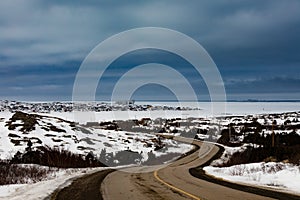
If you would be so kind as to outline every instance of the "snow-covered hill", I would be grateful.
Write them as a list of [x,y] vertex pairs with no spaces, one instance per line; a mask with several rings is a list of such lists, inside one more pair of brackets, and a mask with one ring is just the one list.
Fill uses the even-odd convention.
[[[80,124],[70,121],[63,114],[59,115],[43,114],[20,112],[0,112],[0,159],[8,159],[14,156],[18,151],[24,152],[30,141],[35,149],[44,146],[56,147],[70,151],[74,153],[85,155],[91,152],[96,156],[100,156],[101,152],[107,154],[109,158],[123,151],[132,152],[139,158],[139,162],[145,162],[151,152],[156,156],[165,156],[171,153],[175,155],[179,155],[190,150],[193,146],[179,143],[170,139],[161,138],[152,134],[157,132],[184,136],[185,137],[192,137],[196,136],[200,139],[215,141],[220,138],[222,130],[231,128],[231,138],[226,138],[234,143],[246,142],[245,137],[258,131],[262,136],[271,134],[273,130],[277,134],[288,134],[292,132],[300,135],[300,113],[296,112],[277,114],[269,114],[238,116],[229,116],[217,119],[209,118],[188,118],[184,119],[180,118],[167,119],[159,118],[154,119],[146,118],[142,118],[139,120],[146,119],[147,123],[128,125],[123,121],[118,123],[126,126],[119,128],[111,128],[101,127],[99,122],[90,122],[90,125]],[[130,120],[127,122],[136,123],[136,120]],[[276,120],[276,126],[271,125]],[[106,121],[110,125],[114,126],[114,123],[110,123]],[[112,161],[117,164],[117,160]],[[96,124],[96,126],[91,125]]]
[[[110,153],[114,155],[118,152],[125,151],[137,153],[141,156],[140,162],[146,161],[148,157],[148,153],[151,152],[157,157],[172,153],[179,155],[192,149],[191,145],[181,143],[168,139],[160,138],[157,136],[151,134],[99,129],[100,128],[85,127],[77,125],[73,122],[56,117],[46,116],[39,114],[30,114],[22,112],[11,113],[9,112],[0,112],[0,159],[9,159],[19,151],[23,153],[28,144],[29,140],[32,144],[32,148],[36,149],[43,146],[57,147],[63,149],[79,154],[86,155],[91,152],[96,156],[100,156],[101,152]],[[116,159],[114,162],[119,163]]]

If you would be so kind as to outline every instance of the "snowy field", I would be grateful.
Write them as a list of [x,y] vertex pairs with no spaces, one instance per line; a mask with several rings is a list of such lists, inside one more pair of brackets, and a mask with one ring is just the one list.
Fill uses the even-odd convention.
[[[159,118],[180,118],[185,119],[191,117],[211,117],[211,104],[208,102],[200,102],[198,106],[190,102],[185,102],[180,104],[173,102],[137,102],[141,104],[161,105],[199,108],[202,110],[190,110],[178,111],[172,110],[126,111],[90,112],[60,112],[42,113],[41,115],[50,117],[43,117],[39,119],[35,130],[30,131],[29,133],[23,134],[19,126],[14,130],[8,130],[6,122],[12,117],[13,113],[7,112],[0,112],[0,157],[3,159],[9,159],[18,151],[23,151],[26,146],[26,138],[30,138],[37,142],[34,145],[39,145],[38,141],[50,146],[59,146],[76,153],[86,154],[92,150],[98,155],[105,146],[107,151],[115,153],[121,150],[131,150],[139,153],[143,155],[143,161],[146,160],[149,152],[154,152],[155,156],[162,156],[166,154],[165,150],[159,151],[153,151],[155,143],[155,136],[145,133],[142,134],[124,131],[107,130],[83,127],[83,129],[74,129],[69,122],[58,119],[53,117],[58,117],[70,121],[75,121],[80,123],[118,120],[139,119],[147,117],[154,119]],[[262,186],[269,187],[286,191],[298,192],[300,185],[300,167],[282,163],[251,163],[253,164],[239,165],[229,167],[219,168],[215,166],[206,167],[205,170],[208,174],[231,181]],[[72,178],[80,176],[84,173],[80,170],[71,172],[66,170],[60,171],[55,175],[51,175],[48,180],[32,184],[0,186],[0,199],[43,199],[56,189],[70,184]],[[230,102],[226,104],[227,115],[232,116],[253,115],[273,113],[295,112],[300,110],[300,102]],[[190,150],[193,146],[166,139],[164,142],[169,153],[183,153]],[[226,150],[222,158],[214,163],[224,162],[235,152],[244,150],[245,146],[235,148],[225,147]],[[48,129],[52,126],[65,131],[60,133]],[[11,144],[11,139],[22,141],[17,145]],[[276,119],[281,125],[287,119]],[[208,125],[198,125],[202,128],[206,129]],[[220,116],[224,116],[224,113],[214,113]],[[226,120],[223,125],[227,125],[230,121]],[[16,121],[15,124],[22,124],[22,121]],[[261,123],[266,123],[261,119],[257,119]],[[151,147],[146,147],[145,144],[151,144]],[[196,127],[186,127],[184,128],[188,129]],[[179,131],[185,127],[180,127]],[[94,171],[90,169],[86,171]]]
[[114,154],[119,151],[129,150],[140,153],[143,158],[141,161],[146,161],[148,157],[148,152],[153,152],[157,157],[171,153],[177,153],[179,154],[187,152],[192,149],[192,145],[177,142],[170,139],[163,139],[164,146],[161,150],[154,151],[157,137],[155,135],[144,133],[133,133],[122,131],[107,130],[81,127],[75,128],[71,126],[70,122],[61,120],[58,118],[49,117],[42,114],[37,118],[37,123],[34,127],[34,129],[25,133],[20,130],[24,126],[23,121],[19,120],[11,124],[18,126],[13,130],[8,130],[7,123],[14,113],[6,112],[0,112],[0,159],[11,159],[18,151],[23,152],[27,144],[29,138],[32,142],[34,147],[46,145],[53,147],[58,147],[69,150],[74,153],[86,155],[91,151],[98,156],[105,147],[106,151]]
[[217,167],[227,162],[231,155],[237,152],[241,152],[245,150],[248,146],[257,147],[253,144],[245,144],[240,147],[229,147],[222,145],[225,150],[222,155],[219,159],[215,160],[208,166],[203,168],[206,173],[215,177],[232,182],[256,186],[261,186],[265,187],[269,189],[274,189],[279,191],[292,193],[300,195],[299,189],[300,187],[300,166],[293,165],[288,163],[278,162],[265,162],[244,164],[227,167]]
[[300,195],[299,189],[300,187],[300,167],[289,164],[283,163],[267,162],[269,163],[260,162],[262,163],[256,163],[237,165],[229,167],[224,167],[222,168],[210,166],[205,167],[204,169],[207,173],[216,177],[236,183],[250,184],[252,185],[263,186],[285,192],[291,192]]
[[[176,111],[172,110],[136,111],[118,111],[96,112],[51,112],[50,115],[64,118],[65,119],[78,122],[82,124],[92,121],[98,121],[124,120],[131,119],[139,119],[147,117],[154,119],[159,118],[174,118],[181,117],[179,118],[198,117],[212,117],[212,104],[209,102],[200,102],[196,103],[192,102],[183,102],[179,104],[178,102],[137,102],[137,104],[145,105],[149,104],[150,105],[162,106],[164,105],[176,107],[178,106],[185,107],[198,108],[201,110],[194,110]],[[226,108],[226,115],[241,115],[277,113],[300,111],[300,102],[228,102],[225,104]],[[219,112],[215,109],[214,116],[224,116],[225,114],[223,111]],[[217,108],[222,106],[225,103],[215,103]]]

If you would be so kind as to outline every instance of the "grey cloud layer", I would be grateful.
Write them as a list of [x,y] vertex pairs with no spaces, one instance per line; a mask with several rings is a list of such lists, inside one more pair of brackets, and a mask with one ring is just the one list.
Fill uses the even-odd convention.
[[[112,35],[131,28],[147,26],[160,26],[180,31],[194,38],[206,48],[218,65],[225,80],[244,78],[256,78],[273,80],[277,77],[292,77],[276,81],[283,84],[295,84],[294,79],[299,79],[300,49],[300,0],[268,0],[240,1],[236,0],[200,1],[127,1],[110,2],[106,1],[72,1],[2,0],[0,4],[0,62],[1,84],[13,87],[18,87],[10,79],[17,75],[22,81],[22,67],[31,71],[43,77],[49,76],[44,68],[48,68],[53,65],[61,67],[61,72],[52,73],[48,79],[60,80],[61,74],[69,74],[73,77],[81,62],[91,49],[103,40]],[[53,85],[55,81],[44,82],[36,78],[35,84],[46,85]],[[228,91],[242,92],[241,86],[236,86]],[[70,77],[65,83],[61,82],[61,85],[69,85],[73,83]],[[75,62],[73,70],[69,70],[68,62]],[[293,88],[292,92],[299,92],[298,88]],[[275,83],[269,80],[269,84]],[[233,87],[231,83],[227,87]],[[247,91],[253,92],[251,88]]]

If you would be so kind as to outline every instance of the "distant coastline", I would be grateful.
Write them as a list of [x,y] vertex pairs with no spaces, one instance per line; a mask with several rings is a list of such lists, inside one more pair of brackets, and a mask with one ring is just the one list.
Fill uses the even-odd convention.
[[[283,102],[287,102],[295,103],[300,102],[300,99],[292,100],[270,100],[256,99],[238,100],[234,100],[230,99],[225,102],[276,102],[278,103]],[[8,99],[10,100],[4,99],[0,99],[0,101],[22,102],[27,103],[44,103],[61,102],[63,103],[68,102],[74,102],[71,100],[14,100]],[[178,100],[150,100],[146,99],[144,100],[140,100],[134,99],[135,102],[175,102],[179,102]],[[180,100],[180,102],[211,102],[210,100],[200,100],[196,101],[192,100]],[[96,100],[91,102],[104,102],[109,103],[112,101],[108,100]],[[80,102],[89,102],[87,101],[77,101]],[[216,102],[223,102],[225,101],[213,101]]]

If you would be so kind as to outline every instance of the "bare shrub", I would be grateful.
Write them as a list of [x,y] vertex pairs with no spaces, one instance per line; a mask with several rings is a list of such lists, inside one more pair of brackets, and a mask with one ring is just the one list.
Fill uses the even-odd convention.
[[239,165],[232,167],[230,170],[230,175],[235,176],[241,176],[245,174],[246,167],[244,166],[246,165]]
[[47,147],[42,147],[38,150],[34,151],[29,151],[22,154],[18,152],[13,158],[11,161],[12,163],[17,164],[23,163],[26,164],[37,164],[51,167],[64,168],[75,168],[98,167],[103,167],[104,165],[92,155],[90,153],[86,156],[81,155],[72,153],[72,152],[59,148],[53,148],[46,146]]
[[298,165],[300,164],[300,145],[296,145],[294,146],[280,146],[272,148],[265,147],[261,147],[257,148],[249,147],[242,152],[236,152],[231,156],[227,162],[219,166],[221,167],[227,167],[235,165],[251,163],[257,162],[270,161],[274,160],[279,161],[287,160],[290,163]]
[[44,168],[36,166],[30,165],[31,166],[12,164],[7,161],[0,161],[0,185],[13,184],[17,184],[34,183],[40,181],[41,181],[46,178],[47,178],[47,174],[51,173],[54,169],[48,168]]

